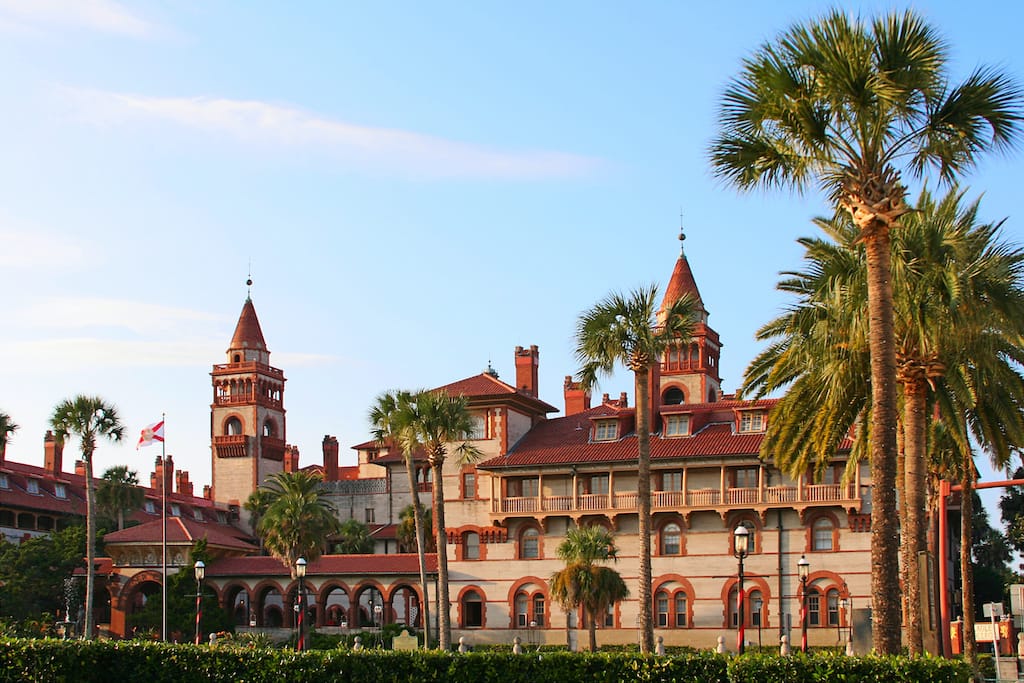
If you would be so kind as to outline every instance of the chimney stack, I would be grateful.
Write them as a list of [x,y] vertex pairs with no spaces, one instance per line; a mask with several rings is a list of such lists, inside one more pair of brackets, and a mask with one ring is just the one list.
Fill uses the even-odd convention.
[[203,486],[203,498],[207,500],[212,500],[212,487],[209,483]]
[[329,435],[325,435],[322,444],[324,477],[325,481],[336,481],[338,478],[339,454],[339,443],[336,437]]
[[537,345],[531,345],[528,350],[520,346],[515,347],[516,383],[517,390],[534,398],[538,397],[538,379],[539,351]]
[[589,392],[584,391],[579,383],[573,381],[572,376],[565,376],[564,387],[565,416],[573,415],[584,411],[590,408],[591,397]]
[[47,430],[44,437],[44,469],[51,475],[56,477],[60,475],[62,471],[62,455],[63,445],[54,435],[51,430]]
[[79,459],[75,460],[74,469],[75,474],[79,476],[85,476],[86,472],[85,462]]
[[620,398],[618,404],[619,408],[628,408],[628,392],[620,392]]
[[189,473],[186,471],[178,471],[176,477],[176,489],[179,494],[191,497],[194,495],[193,490],[194,490],[193,485],[189,480]]
[[284,460],[283,467],[285,472],[292,473],[297,472],[299,468],[299,459],[300,455],[298,446],[286,445],[284,455]]
[[172,456],[168,455],[165,463],[162,456],[156,456],[155,461],[154,471],[151,475],[151,488],[157,491],[161,491],[161,477],[164,477],[163,482],[164,489],[166,493],[172,493],[174,490],[174,466]]

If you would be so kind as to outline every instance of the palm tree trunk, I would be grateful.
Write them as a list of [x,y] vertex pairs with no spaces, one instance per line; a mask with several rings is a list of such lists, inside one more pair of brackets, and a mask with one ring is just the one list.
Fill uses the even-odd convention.
[[406,468],[408,474],[414,514],[414,527],[415,531],[419,566],[420,582],[422,587],[421,610],[423,618],[424,647],[429,649],[429,612],[428,585],[426,577],[426,562],[424,526],[423,514],[418,493],[418,485],[416,479],[414,461],[411,453],[406,458]]
[[650,422],[649,418],[650,398],[650,367],[645,367],[635,371],[636,414],[638,445],[638,507],[640,546],[639,592],[639,626],[641,631],[640,650],[642,654],[650,654],[654,648],[653,622],[652,617],[651,514],[650,449]]
[[922,610],[919,577],[919,552],[925,551],[926,533],[924,521],[925,486],[924,470],[926,461],[925,448],[925,434],[926,386],[923,375],[911,378],[904,386],[905,472],[905,497],[902,502],[905,509],[906,524],[902,536],[902,544],[904,551],[906,616],[907,644],[910,655],[920,655],[923,650],[922,623]]
[[969,663],[973,671],[977,676],[977,658],[975,636],[975,604],[972,555],[973,535],[973,493],[974,473],[973,462],[969,460],[963,464],[964,470],[961,492],[961,541],[960,556],[962,584],[961,588],[963,616],[963,652],[965,661]]
[[887,228],[879,228],[866,234],[864,241],[867,266],[872,405],[870,445],[870,464],[872,484],[871,537],[873,629],[873,647],[880,654],[898,654],[901,642],[899,580],[898,523],[895,495],[896,483],[896,441],[897,403],[896,396],[893,298],[891,276],[891,240]]
[[596,610],[589,610],[588,608],[587,613],[589,618],[588,627],[588,632],[590,652],[597,652],[598,648],[596,635],[598,614],[597,614]]
[[86,511],[87,524],[86,547],[86,588],[84,604],[84,617],[83,636],[86,640],[93,638],[93,613],[95,574],[94,569],[95,539],[96,533],[95,510],[95,495],[93,477],[92,451],[83,452],[85,469]]
[[439,593],[437,606],[439,630],[439,650],[448,651],[451,646],[450,605],[448,568],[447,563],[447,542],[444,513],[443,484],[443,456],[439,458],[432,455],[431,464],[433,472],[432,490],[433,494],[433,514],[436,533],[436,538],[438,569],[438,589]]

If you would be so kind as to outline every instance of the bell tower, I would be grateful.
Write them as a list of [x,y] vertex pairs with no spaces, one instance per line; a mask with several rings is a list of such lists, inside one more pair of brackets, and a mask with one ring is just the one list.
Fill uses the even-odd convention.
[[686,235],[680,230],[680,252],[658,313],[659,322],[663,321],[665,310],[681,297],[688,294],[695,299],[699,316],[689,343],[684,345],[674,345],[667,350],[655,372],[655,377],[652,385],[657,390],[654,400],[657,405],[693,404],[718,401],[722,394],[719,367],[721,344],[717,332],[708,326],[708,313],[702,300],[682,245]]
[[247,296],[227,352],[226,363],[214,365],[212,370],[213,400],[211,407],[212,481],[214,500],[240,506],[269,475],[283,471],[286,446],[286,424],[283,397],[286,379],[282,370],[270,366],[267,348],[251,297]]

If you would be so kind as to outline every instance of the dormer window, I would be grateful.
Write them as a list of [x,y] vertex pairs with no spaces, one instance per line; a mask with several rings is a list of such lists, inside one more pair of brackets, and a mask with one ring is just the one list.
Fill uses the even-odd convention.
[[199,508],[195,508],[197,509],[194,509],[194,517],[196,521],[203,521],[204,519],[202,512]]
[[171,512],[172,516],[181,517],[181,510],[178,504],[175,503],[171,505]]
[[594,441],[610,441],[618,438],[618,420],[601,420],[596,422]]
[[28,479],[27,482],[26,491],[30,494],[39,495],[40,492],[39,487],[39,481],[35,479]]
[[758,432],[764,431],[765,427],[765,415],[763,411],[744,411],[740,417],[739,432],[743,433]]
[[0,488],[5,489],[9,489],[9,482],[6,473],[0,473]]
[[54,492],[55,496],[59,499],[66,499],[67,497],[66,485],[62,483],[55,483],[54,488]]
[[146,500],[144,506],[145,512],[149,514],[155,514],[156,511],[154,502],[150,500]]
[[666,417],[665,426],[665,437],[675,437],[688,436],[690,433],[690,415],[671,415]]

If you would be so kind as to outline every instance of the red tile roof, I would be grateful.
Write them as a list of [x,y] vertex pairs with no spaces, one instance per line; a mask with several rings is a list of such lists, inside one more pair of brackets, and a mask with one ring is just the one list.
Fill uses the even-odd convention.
[[245,302],[231,342],[230,348],[246,348],[267,351],[266,345],[252,300],[247,298]]
[[[581,463],[606,463],[633,460],[637,457],[637,443],[635,433],[630,433],[615,441],[590,442],[590,422],[593,417],[616,415],[616,411],[609,406],[603,405],[566,417],[549,420],[534,427],[507,455],[493,458],[477,465],[481,469],[495,469]],[[712,456],[757,456],[764,433],[735,433],[732,412],[737,408],[770,408],[776,401],[771,399],[756,401],[731,401],[685,406],[704,420],[694,420],[702,424],[691,437],[665,438],[652,434],[651,451],[652,460]]]
[[[172,544],[191,543],[205,538],[209,546],[241,550],[249,552],[258,551],[257,546],[237,538],[238,531],[231,527],[212,523],[204,523],[171,515],[167,519],[167,541]],[[145,544],[160,543],[162,536],[161,521],[160,519],[106,534],[103,540],[106,545],[127,544]]]
[[513,398],[524,403],[539,412],[548,413],[555,412],[559,410],[545,402],[519,391],[514,387],[486,372],[454,382],[436,388],[437,391],[444,390],[451,396],[463,395],[471,400]]
[[692,295],[697,301],[700,310],[706,315],[706,311],[694,277],[685,254],[681,253],[676,263],[665,292],[660,308],[659,313],[675,303],[678,299],[687,294]]
[[[418,558],[416,554],[393,554],[389,555],[325,555],[309,563],[307,569],[307,576],[330,575],[383,575],[387,574],[416,575],[419,570]],[[207,577],[265,576],[290,576],[290,571],[281,560],[267,556],[228,558],[217,560],[207,567],[206,573]],[[437,573],[437,554],[426,554],[427,573]]]

